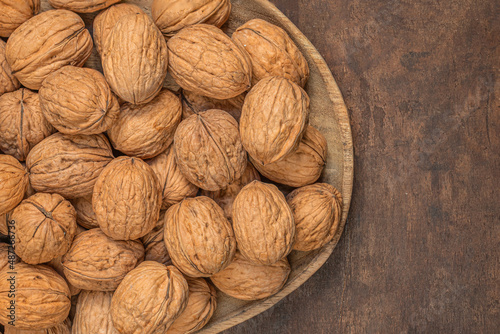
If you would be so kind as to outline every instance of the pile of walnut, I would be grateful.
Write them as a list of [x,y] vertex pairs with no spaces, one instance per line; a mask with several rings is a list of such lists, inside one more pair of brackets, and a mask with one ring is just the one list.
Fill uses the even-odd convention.
[[[339,226],[342,200],[339,191],[326,183],[316,183],[325,165],[327,143],[320,131],[308,125],[310,100],[303,88],[310,73],[305,58],[283,29],[257,18],[245,23],[229,37],[219,28],[227,21],[232,8],[229,0],[153,0],[151,18],[138,7],[113,0],[48,0],[55,9],[38,14],[41,0],[1,0],[0,5],[0,34],[7,42],[0,41],[0,159],[0,231],[9,236],[17,256],[9,255],[8,244],[0,244],[0,321],[8,334],[34,330],[38,333],[119,333],[130,334],[191,333],[205,326],[216,309],[216,288],[229,296],[244,300],[256,300],[272,296],[284,286],[291,270],[287,257],[292,250],[311,251],[330,242]],[[95,44],[101,58],[103,73],[83,67]],[[100,11],[93,23],[93,40],[78,13]],[[162,88],[167,71],[182,89],[177,93]],[[296,188],[287,197],[273,184],[261,182],[260,174],[271,181]]]

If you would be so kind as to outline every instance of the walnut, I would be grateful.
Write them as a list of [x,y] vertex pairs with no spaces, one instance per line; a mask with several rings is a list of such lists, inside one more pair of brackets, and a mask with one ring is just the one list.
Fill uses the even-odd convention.
[[245,99],[240,120],[240,128],[241,140],[245,149],[254,160],[264,165],[281,160],[296,149],[308,124],[309,110],[309,98],[307,94],[301,87],[289,80],[281,77],[270,77],[260,81],[254,86]]
[[20,162],[11,156],[7,155],[0,155],[0,215],[3,215],[15,208],[22,200],[29,184],[28,174]]
[[8,326],[5,327],[5,334],[71,334],[71,330],[72,326],[71,321],[68,317],[62,322],[53,327],[47,329],[33,330],[27,330],[17,329],[16,327]]
[[62,256],[58,256],[60,257],[55,258],[50,261],[46,263],[48,265],[56,271],[59,275],[65,279],[68,285],[70,291],[70,295],[73,296],[77,295],[80,293],[81,289],[74,286],[70,283],[68,281],[65,274],[64,273],[64,267],[62,263]]
[[114,291],[128,272],[134,268],[143,260],[144,254],[144,248],[139,241],[117,241],[112,239],[107,236],[99,229],[91,229],[77,235],[68,253],[63,256],[62,261],[66,278],[73,285],[78,288],[87,290],[108,291]]
[[66,134],[98,134],[106,131],[117,118],[120,108],[118,101],[111,91],[103,75],[94,69],[71,66],[65,66],[49,75],[43,83],[39,91],[40,105],[44,115],[49,122],[59,131]]
[[285,284],[291,271],[290,266],[286,257],[271,265],[261,265],[253,263],[237,252],[233,261],[226,269],[211,277],[211,280],[216,287],[226,294],[237,299],[248,300],[256,300],[266,298],[277,293]]
[[141,240],[145,248],[145,261],[155,261],[161,263],[165,265],[171,265],[172,262],[164,241],[164,216],[165,212],[162,212],[158,221],[154,229],[143,237],[142,236]]
[[224,216],[224,212],[214,201],[207,197],[202,196],[193,198],[188,198],[168,209],[165,216],[164,240],[173,263],[185,274],[192,277],[208,277],[225,268],[231,261],[235,253],[236,243],[231,225]]
[[23,88],[16,91],[4,94],[0,98],[0,148],[7,154],[11,155],[21,161],[25,160],[30,150],[37,144],[56,131],[43,115],[40,105],[39,95],[27,89]]
[[252,83],[254,85],[262,79],[271,76],[281,76],[290,80],[303,87],[306,83],[309,77],[309,68],[306,60],[298,48],[287,34],[285,30],[266,21],[259,19],[252,19],[241,26],[233,33],[232,39],[237,45],[246,50],[250,57],[252,64]]
[[176,160],[179,168],[186,178],[192,183],[203,189],[214,191],[224,188],[241,177],[247,164],[246,153],[243,149],[238,131],[238,124],[234,118],[224,111],[212,109],[189,117],[181,122],[176,131],[174,141]]
[[222,100],[206,97],[186,90],[182,90],[181,95],[183,110],[183,119],[187,118],[193,114],[212,109],[219,109],[227,112],[239,122],[242,108],[246,94],[244,93],[230,99]]
[[157,95],[161,88],[167,72],[168,58],[167,45],[162,35],[151,19],[144,13],[132,14],[123,16],[110,31],[101,52],[103,70],[107,81],[114,92],[125,101],[135,104],[141,104],[149,102]]
[[79,13],[92,13],[101,10],[110,6],[120,1],[121,0],[48,0],[50,5],[55,8],[71,10],[71,11]]
[[[12,73],[11,69],[6,59],[5,49],[6,45],[4,41],[0,39],[0,96],[3,94],[14,91],[20,88],[20,84],[16,77]],[[0,20],[1,22],[1,17]]]
[[92,50],[92,39],[82,19],[76,14],[66,10],[50,10],[35,16],[21,25],[8,39],[6,47],[6,58],[14,74],[23,86],[37,91],[46,77],[51,73],[66,65],[82,66],[89,57]]
[[286,156],[283,160],[273,163],[263,165],[251,158],[250,159],[253,164],[262,175],[275,182],[295,187],[301,187],[316,182],[320,176],[326,164],[327,152],[327,142],[323,135],[316,129],[311,126],[308,126],[300,143],[296,151]]
[[234,201],[232,210],[232,216],[234,231],[238,245],[238,248],[244,257],[257,264],[270,265],[285,257],[291,252],[295,234],[295,225],[292,212],[289,207],[284,196],[276,186],[258,181],[253,181],[241,190]]
[[246,52],[237,47],[228,36],[215,26],[203,24],[198,24],[183,29],[168,41],[169,61],[169,72],[179,86],[186,90],[205,96],[217,99],[229,99],[241,94],[251,87],[251,63]]
[[97,178],[103,169],[113,158],[111,146],[104,135],[68,135],[56,133],[45,139],[34,147],[28,155],[26,162],[29,172],[31,184],[37,192],[57,193],[69,199],[87,196],[91,194]]
[[77,214],[76,218],[77,220],[77,224],[87,229],[90,229],[99,227],[95,214],[92,207],[92,196],[87,196],[70,200],[75,209]]
[[168,90],[162,90],[153,100],[146,104],[138,105],[127,103],[121,106],[118,118],[108,131],[109,138],[114,148],[124,153],[129,156],[135,156],[144,159],[152,158],[164,151],[170,146],[173,141],[175,131],[181,120],[182,110],[182,105],[179,98],[175,94]]
[[0,0],[0,37],[9,37],[20,25],[34,16],[39,12],[40,6],[40,0]]
[[112,298],[113,294],[112,292],[95,291],[83,291],[79,294],[76,309],[75,317],[73,321],[73,334],[119,334],[119,332],[114,328],[110,312]]
[[151,334],[159,327],[168,327],[186,307],[188,299],[188,284],[180,272],[173,266],[168,266],[152,261],[145,261],[127,275],[114,293],[111,305],[111,314],[115,328],[122,334]]

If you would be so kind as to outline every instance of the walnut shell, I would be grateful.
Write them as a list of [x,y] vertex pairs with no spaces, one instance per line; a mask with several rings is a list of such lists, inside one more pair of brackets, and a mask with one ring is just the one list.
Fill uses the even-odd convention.
[[241,94],[251,87],[251,63],[246,52],[237,47],[231,39],[215,26],[204,24],[197,24],[183,29],[168,41],[169,61],[169,72],[181,88],[216,99],[229,99]]
[[254,86],[245,99],[240,120],[240,130],[241,140],[245,149],[253,159],[264,165],[281,160],[296,149],[308,124],[309,112],[309,98],[307,94],[301,87],[289,80],[281,77],[270,77],[262,80]]
[[117,118],[120,108],[118,101],[111,91],[103,75],[94,69],[71,66],[65,66],[49,75],[44,81],[39,91],[40,105],[44,115],[49,122],[59,131],[66,134],[98,134],[106,131]]
[[28,155],[26,162],[32,187],[38,192],[57,193],[68,199],[76,198],[91,195],[97,178],[104,168],[113,158],[111,146],[104,135],[68,135],[56,133],[45,139],[33,148]]
[[92,205],[92,196],[85,196],[87,197],[82,197],[71,200],[71,202],[74,207],[76,211],[77,216],[77,224],[87,229],[90,229],[99,227]]
[[232,211],[233,226],[239,249],[242,255],[252,262],[264,265],[270,265],[285,257],[291,252],[295,234],[295,225],[292,212],[289,207],[284,196],[276,186],[258,181],[253,181],[242,189],[234,201]]
[[16,327],[8,326],[5,327],[5,334],[71,334],[71,321],[68,317],[62,322],[53,327],[47,329],[33,330],[29,330],[17,329]]
[[47,76],[51,73],[66,65],[82,66],[89,57],[92,50],[92,39],[82,19],[75,13],[65,10],[50,10],[35,16],[24,23],[11,35],[7,42],[6,49],[6,56],[13,73],[23,86],[37,91]]
[[222,270],[232,261],[236,248],[236,242],[231,225],[224,216],[224,212],[214,201],[207,197],[202,196],[193,198],[188,198],[168,209],[165,216],[164,240],[173,263],[185,274],[192,277],[208,277]]
[[19,329],[46,329],[57,325],[65,320],[68,316],[71,305],[71,301],[70,292],[65,280],[60,276],[50,267],[43,265],[31,265],[20,262],[15,265],[14,273],[10,270],[5,270],[0,271],[0,308],[7,311],[11,305],[12,298],[9,295],[12,288],[12,282],[15,282],[15,312],[15,319],[11,319],[8,312],[0,312],[0,323],[7,324],[11,321],[15,321],[15,327]]
[[25,160],[30,150],[41,141],[52,134],[56,131],[52,126],[45,118],[41,110],[39,96],[38,94],[27,89],[23,88],[16,91],[4,94],[0,98],[0,149],[6,153],[21,161]]
[[114,328],[110,312],[113,293],[111,292],[93,291],[82,291],[78,297],[75,316],[73,323],[72,334],[119,334],[119,332]]
[[173,266],[168,266],[152,261],[145,261],[127,275],[117,289],[112,297],[111,314],[115,328],[122,334],[151,334],[159,327],[168,327],[186,307],[188,300],[188,284],[180,272]]
[[103,69],[105,77],[113,91],[125,101],[135,104],[140,104],[149,102],[157,95],[161,88],[167,72],[168,58],[167,45],[162,35],[151,19],[145,13],[125,15],[119,20],[109,33],[101,52]]
[[15,208],[22,200],[27,189],[29,182],[28,173],[18,160],[11,156],[7,155],[0,155],[0,215],[3,215]]
[[79,13],[92,13],[101,10],[110,6],[120,1],[121,0],[48,0],[49,4],[54,8],[71,10],[71,11]]
[[152,16],[156,24],[165,37],[169,38],[173,36],[185,27],[201,23],[210,24],[220,28],[228,19],[231,12],[231,4],[230,0],[154,0],[152,4]]
[[211,281],[219,290],[232,297],[244,300],[256,300],[266,298],[275,294],[280,291],[285,284],[291,271],[290,265],[286,257],[271,265],[260,265],[253,263],[237,252],[233,261],[226,269],[211,277]]
[[140,239],[145,247],[145,261],[155,261],[161,263],[165,265],[172,265],[172,262],[164,241],[164,216],[165,212],[162,212],[155,228],[150,232]]
[[176,159],[179,169],[190,182],[203,189],[214,191],[224,188],[241,177],[246,166],[247,160],[246,153],[243,149],[238,131],[238,124],[234,118],[224,111],[212,109],[189,117],[181,122],[175,134],[174,144]]
[[181,90],[181,96],[183,108],[183,119],[187,118],[192,115],[204,111],[212,109],[219,109],[227,112],[239,122],[244,101],[246,94],[244,93],[230,99],[222,100],[207,97],[185,90]]
[[262,175],[275,182],[295,187],[301,187],[316,182],[320,176],[326,164],[327,152],[327,142],[323,135],[316,129],[311,126],[308,126],[300,143],[296,151],[286,156],[283,160],[273,163],[263,165],[250,157],[251,162]]
[[65,276],[71,284],[78,288],[87,290],[108,291],[112,291],[116,289],[127,273],[137,266],[143,259],[144,255],[144,246],[138,241],[117,241],[112,239],[107,236],[99,229],[91,229],[77,235],[68,253],[63,256],[62,260]]
[[173,141],[175,131],[181,120],[182,110],[182,105],[179,98],[175,94],[168,90],[162,90],[153,100],[146,104],[139,105],[135,105],[127,103],[121,106],[119,115],[117,119],[108,131],[109,138],[114,148],[124,153],[129,156],[135,156],[144,159],[152,158],[164,151],[170,146]]
[[[20,88],[20,84],[16,77],[12,73],[11,69],[7,61],[5,52],[6,44],[3,40],[0,39],[0,96],[3,94],[14,91]],[[1,22],[1,17],[0,20]]]
[[232,36],[232,40],[239,46],[247,51],[252,63],[252,83],[254,85],[262,79],[271,76],[280,76],[288,79],[303,87],[306,83],[309,77],[309,68],[306,59],[286,32],[286,31],[279,27],[261,19],[252,19],[236,29]]
[[34,16],[39,12],[40,6],[40,0],[0,0],[0,37],[9,37],[20,25]]
[[73,296],[77,295],[80,293],[81,289],[74,286],[70,283],[68,281],[65,274],[64,273],[64,267],[62,263],[62,256],[53,259],[49,262],[45,263],[49,266],[55,270],[59,275],[65,279],[70,291],[70,295]]

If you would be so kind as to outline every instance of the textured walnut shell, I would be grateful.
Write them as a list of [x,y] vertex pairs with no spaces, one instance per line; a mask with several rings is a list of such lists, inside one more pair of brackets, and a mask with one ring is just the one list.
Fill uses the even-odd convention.
[[236,242],[231,225],[224,216],[224,212],[214,201],[207,197],[202,196],[193,198],[188,198],[168,209],[165,216],[164,240],[173,263],[185,274],[192,277],[208,277],[222,270],[232,261],[236,248]]
[[114,291],[128,272],[137,266],[142,260],[144,256],[144,248],[139,241],[117,241],[112,239],[107,236],[99,229],[93,229],[81,233],[75,238],[71,248],[68,253],[63,256],[62,260],[65,276],[71,284],[78,288],[87,290],[108,291]]
[[71,10],[71,11],[79,13],[92,13],[101,10],[110,6],[120,1],[121,0],[48,0],[49,4],[54,8]]
[[65,279],[68,285],[70,291],[70,295],[73,296],[77,295],[80,293],[81,289],[73,286],[71,283],[69,283],[64,272],[64,267],[62,263],[62,256],[53,259],[49,262],[45,263],[49,266],[55,270],[59,275]]
[[263,165],[256,161],[250,157],[251,161],[257,169],[262,175],[275,182],[295,187],[301,187],[316,182],[321,175],[326,163],[327,153],[327,142],[323,135],[316,129],[311,126],[308,126],[300,143],[296,151],[288,155],[282,160],[274,163]]
[[82,291],[78,297],[75,316],[73,322],[72,334],[120,334],[114,327],[110,313],[111,303],[113,292],[91,291]]
[[204,96],[219,99],[229,99],[241,94],[251,87],[251,64],[246,52],[237,47],[228,36],[215,26],[204,24],[198,24],[183,29],[168,41],[169,61],[169,73],[182,88]]
[[10,66],[7,61],[5,52],[6,44],[3,40],[0,39],[0,95],[17,90],[20,86],[19,82],[12,73]]
[[112,298],[111,314],[115,328],[122,334],[151,334],[159,327],[168,327],[186,307],[188,299],[188,284],[180,272],[173,266],[168,266],[152,261],[145,261],[127,275],[115,292]]
[[51,73],[66,65],[82,66],[89,57],[92,50],[92,39],[82,19],[75,13],[65,10],[51,10],[35,16],[21,25],[8,39],[6,47],[6,56],[13,73],[23,86],[37,91],[47,76]]
[[71,203],[58,194],[38,193],[24,200],[13,210],[11,218],[15,223],[15,246],[16,254],[20,256],[23,261],[29,264],[38,264],[47,262],[57,257],[64,255],[69,249],[76,233],[76,212]]
[[182,29],[188,26],[201,23],[210,24],[220,28],[228,19],[231,12],[231,0],[154,0],[152,6],[152,16],[157,26],[166,38],[172,37]]
[[212,109],[189,117],[181,122],[175,134],[174,144],[176,159],[179,169],[190,182],[203,189],[214,191],[224,188],[241,177],[246,166],[247,160],[246,153],[243,148],[238,131],[238,124],[234,118],[224,111]]
[[230,99],[222,100],[206,97],[186,90],[182,90],[181,95],[183,110],[183,119],[187,118],[192,115],[200,112],[212,109],[219,109],[227,112],[239,122],[244,101],[246,94],[244,93]]
[[276,186],[258,181],[253,181],[242,189],[234,201],[232,210],[232,218],[235,235],[238,244],[238,248],[244,257],[257,264],[270,265],[285,257],[291,252],[295,234],[295,225],[292,213],[283,194],[278,189]]
[[87,229],[90,229],[99,227],[92,205],[92,196],[85,196],[87,197],[82,197],[71,200],[71,202],[74,207],[76,211],[77,216],[77,224]]
[[145,247],[145,261],[155,261],[161,263],[165,265],[171,265],[172,262],[164,241],[164,216],[165,212],[162,212],[155,228],[150,232],[140,239]]
[[16,327],[8,326],[5,327],[5,334],[71,334],[71,320],[68,318],[62,322],[53,327],[47,329],[33,330],[29,330],[17,329]]
[[38,192],[57,193],[69,199],[91,195],[97,178],[104,168],[113,158],[111,146],[104,135],[67,135],[56,133],[45,139],[33,148],[28,155],[26,162],[32,187]]
[[253,159],[264,165],[281,160],[296,149],[308,124],[309,112],[309,98],[307,94],[301,87],[289,80],[281,77],[270,77],[260,81],[254,86],[245,99],[240,120],[240,133],[242,142],[245,149]]
[[237,252],[233,261],[226,269],[211,277],[211,280],[216,287],[226,294],[237,299],[248,300],[256,300],[266,298],[275,294],[285,285],[291,270],[288,260],[284,258],[272,265],[260,265],[253,263]]
[[179,98],[175,94],[168,90],[162,90],[153,100],[146,104],[139,105],[135,105],[127,103],[121,106],[119,116],[109,130],[108,134],[113,147],[129,156],[135,156],[144,159],[152,158],[164,151],[170,146],[173,141],[175,131],[181,120],[182,110],[182,105]]
[[[71,305],[70,291],[65,280],[50,267],[43,265],[29,265],[21,262],[15,265],[14,275],[10,270],[5,270],[0,271],[0,306],[2,310],[6,310],[11,304],[12,299],[9,295],[11,284],[10,278],[15,276],[15,327],[19,329],[46,329],[57,325],[65,320],[68,316]],[[11,320],[6,311],[0,312],[0,323],[6,324]]]
[[140,104],[149,102],[157,95],[161,88],[167,72],[168,58],[167,45],[162,35],[151,19],[145,13],[125,15],[119,20],[109,33],[101,51],[103,71],[107,81],[114,92],[125,101],[135,104]]
[[27,189],[29,182],[28,174],[20,162],[13,157],[8,155],[0,155],[0,215],[3,215],[15,208],[22,200]]
[[253,19],[241,26],[233,33],[232,38],[236,44],[247,51],[252,63],[252,81],[254,85],[259,81],[264,78],[272,76],[280,76],[288,79],[303,87],[306,83],[309,77],[309,68],[305,58],[286,32],[281,28],[261,19]]
[[0,0],[0,37],[8,37],[23,23],[38,13],[40,8],[40,0]]
[[41,110],[39,96],[38,94],[27,89],[23,88],[16,91],[0,96],[0,149],[10,155],[21,161],[25,160],[30,150],[37,144],[56,131],[52,126],[45,118]]
[[118,116],[119,108],[118,101],[111,91],[103,75],[94,69],[71,66],[65,66],[49,75],[43,83],[39,91],[40,105],[46,119],[59,131],[66,134],[98,134],[107,130]]

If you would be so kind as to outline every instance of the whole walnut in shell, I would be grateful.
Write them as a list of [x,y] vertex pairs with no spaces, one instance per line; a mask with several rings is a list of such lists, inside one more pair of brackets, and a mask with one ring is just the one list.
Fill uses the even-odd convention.
[[16,207],[22,200],[27,189],[29,182],[28,173],[18,160],[11,156],[7,155],[0,155],[0,215],[4,215]]
[[87,229],[90,229],[99,227],[92,205],[92,196],[86,196],[71,200],[71,202],[76,211],[77,217],[76,215],[77,224]]
[[145,261],[127,275],[114,293],[111,305],[111,314],[115,328],[122,334],[150,334],[160,327],[168,327],[186,307],[188,300],[188,284],[180,272],[173,266],[168,266],[152,261]]
[[236,242],[231,225],[224,216],[224,212],[214,201],[207,197],[202,196],[193,198],[188,198],[168,209],[165,216],[164,240],[173,263],[185,274],[192,277],[208,277],[222,270],[232,261],[236,248]]
[[308,126],[300,143],[296,151],[288,155],[283,159],[277,162],[264,165],[255,160],[250,157],[251,161],[257,169],[262,175],[275,182],[295,187],[301,187],[316,182],[320,176],[326,164],[327,152],[327,142],[323,135],[318,130],[311,126]]
[[110,6],[120,1],[121,0],[48,0],[50,5],[55,8],[71,10],[71,11],[79,13],[92,13],[101,10]]
[[20,84],[16,77],[13,75],[9,65],[6,59],[5,49],[6,45],[4,41],[0,39],[0,95],[17,90],[20,86]]
[[230,99],[222,100],[206,97],[186,90],[182,90],[181,95],[183,109],[182,113],[183,115],[183,119],[187,118],[192,115],[204,111],[212,109],[219,109],[227,112],[239,122],[240,116],[246,94],[244,93]]
[[156,156],[167,149],[173,141],[175,131],[181,120],[182,110],[182,105],[179,98],[175,94],[168,90],[162,90],[153,100],[145,104],[137,105],[126,103],[121,106],[119,116],[108,131],[109,138],[114,148],[124,153],[129,156],[135,156],[144,159],[152,158]]
[[45,139],[34,147],[28,155],[26,162],[32,187],[38,192],[57,193],[68,199],[87,196],[91,194],[98,176],[104,168],[113,158],[111,146],[104,135],[68,135],[56,133]]
[[117,118],[120,107],[116,98],[112,93],[103,75],[94,69],[71,66],[65,66],[49,75],[44,81],[39,91],[40,103],[45,118],[59,131],[66,134],[98,134],[106,131]]
[[89,57],[92,50],[92,39],[82,19],[75,13],[65,10],[51,10],[35,16],[24,23],[11,35],[7,42],[6,49],[6,57],[13,73],[23,86],[37,91],[47,76],[51,73],[66,65],[82,66]]
[[111,30],[108,35],[101,51],[102,64],[105,77],[113,91],[122,99],[133,104],[141,104],[149,102],[157,95],[161,88],[167,72],[168,58],[167,45],[162,35],[151,19],[145,13],[124,15]]
[[226,294],[237,299],[248,300],[256,300],[266,298],[275,294],[280,291],[285,284],[291,271],[290,265],[286,257],[271,265],[261,265],[253,263],[237,252],[233,261],[226,269],[211,277],[211,280],[216,287]]
[[114,328],[110,312],[113,293],[111,292],[95,291],[82,291],[78,297],[75,316],[73,320],[72,334],[119,334],[119,332]]
[[155,228],[150,232],[140,239],[145,247],[145,261],[155,261],[161,263],[165,265],[171,265],[172,262],[164,241],[164,216],[165,212],[162,212]]
[[0,0],[0,37],[8,37],[23,23],[38,13],[40,8],[40,0]]
[[253,181],[242,189],[234,201],[232,210],[232,218],[234,231],[240,252],[245,257],[253,263],[265,265],[270,265],[275,263],[286,256],[291,252],[295,234],[295,225],[292,213],[283,194],[278,189],[276,186],[258,181]]
[[144,255],[144,246],[138,241],[117,241],[112,239],[107,236],[99,229],[91,229],[77,235],[68,253],[63,256],[62,261],[66,278],[75,287],[86,290],[111,291],[115,290],[128,272],[135,268],[143,259]]
[[254,160],[264,165],[281,160],[296,149],[308,124],[309,112],[309,98],[306,92],[298,85],[282,77],[269,77],[258,82],[248,94],[244,103],[240,120],[240,130],[241,140],[245,149]]
[[201,95],[217,99],[229,99],[241,94],[251,87],[251,63],[246,52],[235,45],[233,41],[218,28],[214,26],[205,24],[197,24],[183,29],[168,41],[169,62],[168,66],[170,74],[183,89],[191,91]]
[[55,270],[59,275],[65,279],[68,285],[70,292],[71,296],[73,296],[78,295],[81,291],[81,289],[73,286],[71,283],[69,283],[64,272],[64,267],[62,263],[62,256],[58,256],[60,257],[55,258],[48,262],[46,264]]
[[247,158],[241,142],[238,130],[238,124],[234,118],[224,111],[214,109],[198,113],[182,121],[175,134],[174,144],[176,159],[179,169],[190,182],[203,189],[214,191],[224,188],[241,177],[246,166]]

